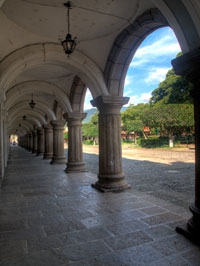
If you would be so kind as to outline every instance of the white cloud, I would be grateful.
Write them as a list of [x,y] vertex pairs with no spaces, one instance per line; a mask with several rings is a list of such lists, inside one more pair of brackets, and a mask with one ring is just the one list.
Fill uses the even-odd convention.
[[142,93],[140,96],[136,95],[134,95],[130,96],[130,99],[128,104],[124,106],[129,106],[131,104],[138,105],[136,104],[143,103],[148,103],[151,97],[151,93]]
[[93,98],[91,92],[90,94],[90,90],[88,89],[87,89],[85,97],[84,106],[84,110],[87,110],[93,108],[93,107],[90,102]]
[[130,66],[133,67],[141,65],[151,61],[158,57],[172,55],[176,54],[181,51],[179,44],[174,38],[174,37],[171,33],[167,35],[166,35],[159,40],[149,45],[143,46],[145,47],[138,48],[133,58],[133,60]]
[[125,80],[125,84],[123,85],[127,86],[131,84],[133,80],[134,76],[133,78],[133,75],[128,75],[127,73]]
[[84,111],[87,110],[94,108],[90,103],[84,103]]
[[141,65],[149,62],[148,58],[143,58],[137,59],[133,58],[135,59],[131,62],[130,67],[134,67],[139,66]]
[[160,82],[164,80],[166,76],[167,71],[168,73],[169,68],[153,68],[148,74],[148,76],[143,80],[147,83],[154,83],[152,84]]

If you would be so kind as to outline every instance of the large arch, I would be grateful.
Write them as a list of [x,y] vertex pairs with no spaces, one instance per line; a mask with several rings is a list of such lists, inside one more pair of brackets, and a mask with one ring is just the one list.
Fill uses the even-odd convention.
[[40,93],[42,92],[48,95],[53,95],[57,101],[58,101],[62,108],[64,112],[70,112],[72,111],[71,104],[70,104],[68,96],[57,86],[49,82],[45,81],[42,81],[32,80],[30,81],[26,81],[15,85],[8,90],[6,94],[5,109],[9,110],[8,109],[19,100],[22,95],[33,93]]
[[153,0],[154,4],[158,7],[167,20],[169,24],[174,31],[184,54],[198,47],[200,43],[200,18],[198,13],[200,9],[200,4],[199,6],[198,0],[175,0],[171,1],[165,0]]
[[[38,110],[47,115],[50,121],[51,120],[56,120],[56,117],[53,111],[46,105],[42,102],[38,102],[37,100],[37,105],[32,112],[34,112]],[[23,114],[23,111],[28,110],[27,108],[28,104],[28,101],[21,101],[19,102],[18,102],[8,110],[8,117],[20,111],[22,111]]]
[[21,110],[23,111],[16,114],[13,114],[8,117],[9,125],[13,123],[16,119],[22,119],[22,115],[24,114],[26,114],[27,118],[26,117],[26,121],[33,121],[34,123],[35,119],[40,123],[40,125],[45,125],[47,124],[46,120],[42,117],[40,113],[36,112],[31,112],[31,110],[28,114],[28,112],[24,113],[24,110]]
[[84,102],[86,91],[86,84],[77,76],[75,76],[72,85],[70,95],[70,101],[72,108],[73,111],[76,112],[83,112]]
[[122,96],[123,94],[124,83],[127,71],[130,63],[137,49],[144,39],[151,33],[157,29],[163,27],[168,26],[168,22],[158,9],[152,9],[147,11],[140,16],[117,36],[111,49],[106,64],[104,74],[109,93],[115,95]]
[[103,75],[101,71],[92,60],[87,57],[83,54],[76,50],[70,58],[65,55],[61,46],[56,44],[50,43],[43,44],[35,44],[24,47],[13,52],[4,58],[1,63],[0,68],[0,83],[1,93],[5,99],[5,94],[14,80],[25,70],[27,70],[37,66],[41,64],[49,64],[58,65],[66,68],[71,71],[75,74],[79,76],[88,86],[96,97],[99,95],[109,95],[105,84]]

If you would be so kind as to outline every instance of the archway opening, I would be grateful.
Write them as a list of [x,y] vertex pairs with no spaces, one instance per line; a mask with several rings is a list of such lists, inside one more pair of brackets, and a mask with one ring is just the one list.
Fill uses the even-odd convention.
[[[194,170],[194,129],[193,106],[190,94],[191,86],[184,78],[175,75],[171,65],[171,60],[179,56],[181,49],[172,29],[168,27],[164,27],[159,29],[148,35],[138,48],[129,66],[124,86],[124,96],[130,97],[130,101],[122,115],[122,141],[123,153],[126,158],[133,159],[124,162],[124,170],[128,175],[128,180],[135,189],[149,193],[154,196],[177,203],[186,209],[192,201],[193,186],[190,186],[191,196],[186,199],[185,194],[188,188],[187,183],[192,184],[191,174]],[[137,167],[136,161],[140,161],[140,174],[135,174]],[[183,169],[187,169],[184,173],[184,177],[182,178]]]

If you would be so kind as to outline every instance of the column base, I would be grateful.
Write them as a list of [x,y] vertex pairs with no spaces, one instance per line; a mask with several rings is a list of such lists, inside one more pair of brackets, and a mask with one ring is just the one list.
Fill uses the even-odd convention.
[[43,159],[52,159],[53,155],[53,153],[49,153],[48,155],[47,153],[45,154],[44,155]]
[[80,163],[67,163],[67,168],[65,170],[66,173],[76,173],[83,172],[87,172],[87,170],[85,168],[85,164],[81,162],[82,163],[78,162]]
[[184,236],[191,241],[198,245],[200,245],[200,208],[199,210],[196,206],[192,205],[191,207],[190,205],[190,211],[191,211],[193,215],[192,218],[189,219],[187,224],[187,228],[176,227],[176,231]]
[[37,156],[43,156],[45,154],[42,152],[37,152]]
[[66,164],[66,158],[64,157],[59,158],[55,157],[52,157],[52,162],[51,160],[50,164]]
[[94,184],[90,185],[94,188],[101,192],[122,192],[126,190],[131,188],[131,186],[125,181],[125,177],[124,173],[120,173],[122,174],[114,175],[98,175],[99,180]]
[[33,150],[32,152],[33,154],[37,154],[37,150]]

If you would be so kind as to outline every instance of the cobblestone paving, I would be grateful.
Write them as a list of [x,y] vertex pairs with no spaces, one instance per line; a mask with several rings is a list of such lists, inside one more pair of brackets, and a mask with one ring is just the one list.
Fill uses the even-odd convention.
[[189,213],[175,205],[133,188],[123,193],[101,193],[92,188],[90,184],[96,181],[96,175],[90,173],[72,174],[65,174],[65,165],[50,165],[49,161],[44,160],[16,146],[12,150],[3,184],[0,190],[0,266],[95,266],[177,266],[200,265],[200,249],[174,231],[174,227],[185,223]]
[[[150,195],[146,197],[154,196],[164,200],[169,204],[173,203],[178,206],[185,209],[187,211],[189,206],[194,200],[194,163],[178,161],[177,162],[173,161],[171,164],[155,162],[152,162],[144,159],[144,161],[140,160],[130,159],[123,158],[123,169],[127,177],[127,180],[134,190],[144,192]],[[87,169],[91,172],[97,174],[98,172],[98,155],[86,153],[84,153],[84,160],[86,164]],[[180,151],[175,157],[181,156]],[[163,153],[163,156],[173,156]],[[184,155],[187,157],[189,155]]]

